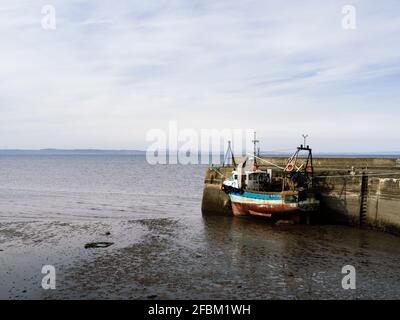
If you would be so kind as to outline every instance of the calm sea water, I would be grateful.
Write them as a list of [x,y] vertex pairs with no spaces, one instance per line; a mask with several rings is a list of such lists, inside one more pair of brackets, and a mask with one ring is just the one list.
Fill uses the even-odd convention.
[[50,219],[87,219],[132,217],[177,216],[199,215],[204,175],[206,166],[196,165],[189,166],[177,165],[148,165],[144,156],[77,156],[0,156],[0,218],[23,219],[45,218]]
[[[158,298],[265,299],[370,298],[400,298],[400,238],[383,233],[340,226],[273,225],[264,220],[227,217],[202,217],[200,208],[206,166],[148,165],[143,156],[0,156],[0,294],[0,298]],[[60,291],[44,292],[39,286],[41,279],[40,267],[46,263],[53,263],[57,266]],[[341,285],[343,265],[354,265],[357,271],[357,290],[344,290]],[[113,241],[114,245],[106,249],[88,251],[83,247],[86,241]],[[111,231],[111,236],[105,237],[106,231]]]

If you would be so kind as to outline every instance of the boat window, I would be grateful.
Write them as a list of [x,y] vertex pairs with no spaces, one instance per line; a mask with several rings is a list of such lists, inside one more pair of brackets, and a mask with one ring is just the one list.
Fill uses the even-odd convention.
[[239,175],[234,175],[234,179],[237,180],[238,176]]

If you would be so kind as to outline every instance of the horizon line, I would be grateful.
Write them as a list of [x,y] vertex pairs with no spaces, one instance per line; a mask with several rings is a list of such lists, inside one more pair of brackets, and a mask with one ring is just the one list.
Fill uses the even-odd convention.
[[[112,152],[119,153],[141,153],[145,154],[148,151],[137,149],[119,149],[87,148],[34,148],[30,149],[20,148],[0,148],[0,153],[10,153],[14,152],[18,153],[29,152],[33,152],[37,153],[42,152],[61,152],[59,153],[68,152],[87,152],[108,153]],[[313,154],[338,155],[400,155],[400,151],[358,151],[354,152],[344,151],[321,151],[323,152],[314,151]],[[264,151],[260,150],[260,155],[283,155],[290,154],[293,152],[275,151]],[[196,153],[201,154],[218,154],[211,152],[202,152],[197,149]],[[179,150],[162,150],[162,153],[176,152]],[[219,154],[223,154],[226,152],[223,151]]]

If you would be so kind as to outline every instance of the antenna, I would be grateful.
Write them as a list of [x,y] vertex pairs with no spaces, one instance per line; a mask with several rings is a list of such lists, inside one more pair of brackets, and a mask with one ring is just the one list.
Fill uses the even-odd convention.
[[254,164],[256,164],[256,160],[257,148],[257,143],[260,141],[256,139],[256,133],[254,130],[254,140],[252,140],[252,141],[254,145]]
[[308,134],[302,134],[302,135],[304,142],[304,146],[303,144],[304,148],[306,148],[307,144],[306,145],[306,141],[309,136]]

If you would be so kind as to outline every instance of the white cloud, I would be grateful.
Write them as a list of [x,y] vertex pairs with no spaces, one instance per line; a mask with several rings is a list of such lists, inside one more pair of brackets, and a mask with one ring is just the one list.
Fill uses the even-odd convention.
[[47,32],[41,28],[41,6],[49,3],[42,1],[3,1],[0,11],[0,134],[0,148],[86,147],[107,148],[145,148],[145,132],[154,127],[166,128],[169,120],[178,120],[181,127],[216,128],[231,126],[235,128],[254,128],[260,132],[266,150],[298,143],[301,132],[308,132],[316,149],[322,151],[347,151],[396,150],[400,133],[395,120],[400,116],[398,86],[400,78],[399,49],[400,22],[395,14],[400,8],[398,1],[386,1],[384,5],[375,1],[352,1],[357,10],[357,30],[342,30],[341,25],[343,0],[323,4],[319,1],[290,2],[268,1],[84,1],[52,1],[57,13],[57,30]]

